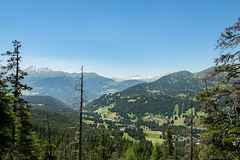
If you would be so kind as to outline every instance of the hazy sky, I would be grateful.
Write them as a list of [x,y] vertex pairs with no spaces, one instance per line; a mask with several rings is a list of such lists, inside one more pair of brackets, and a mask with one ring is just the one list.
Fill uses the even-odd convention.
[[125,75],[140,75],[144,76],[159,75],[169,72],[174,72],[182,70],[188,70],[192,72],[196,72],[207,68],[213,65],[214,58],[218,57],[218,52],[214,50],[215,45],[220,33],[224,31],[224,28],[233,25],[237,20],[240,15],[240,0],[121,0],[21,0],[0,0],[0,52],[2,53],[8,50],[12,51],[13,47],[11,41],[15,39],[21,41],[22,47],[20,51],[22,55],[22,66],[25,67],[32,65],[43,67],[48,67],[54,70],[58,70],[74,72],[79,72],[82,64],[87,72],[95,72],[101,75],[111,77]]

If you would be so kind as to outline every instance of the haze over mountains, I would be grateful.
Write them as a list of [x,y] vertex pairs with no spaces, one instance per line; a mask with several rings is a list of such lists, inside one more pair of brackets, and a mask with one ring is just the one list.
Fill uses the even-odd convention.
[[[175,105],[183,106],[184,102],[186,104],[188,100],[187,92],[188,89],[195,90],[199,90],[195,84],[195,78],[202,76],[210,69],[208,69],[198,73],[191,73],[187,71],[178,72],[161,77],[154,82],[146,83],[146,81],[138,80],[132,80],[131,76],[128,80],[118,82],[112,79],[101,76],[95,73],[84,73],[84,78],[85,100],[92,100],[96,99],[98,100],[93,101],[89,106],[98,108],[103,106],[100,105],[107,105],[114,104],[115,106],[112,110],[119,112],[123,106],[123,103],[130,110],[136,109],[136,112],[142,112],[139,109],[140,101],[148,102],[140,106],[152,106],[153,111],[151,109],[147,112],[153,112],[160,107],[163,109],[159,110],[162,111],[167,107],[174,109]],[[74,103],[75,93],[76,77],[81,75],[77,73],[70,73],[59,71],[54,71],[46,67],[44,68],[31,66],[25,69],[29,74],[24,80],[24,82],[33,88],[31,92],[24,92],[24,95],[28,95],[51,96],[60,100],[69,105],[70,104]],[[170,100],[168,102],[163,102],[158,99]],[[111,94],[104,97],[100,96],[111,93]],[[163,103],[169,105],[162,106]],[[180,110],[185,110],[182,106]],[[147,104],[151,102],[155,104]],[[172,102],[177,104],[172,105]],[[103,102],[107,100],[107,103]],[[140,79],[139,75],[137,78]],[[133,103],[128,103],[130,101]],[[99,99],[96,98],[102,97]],[[119,97],[126,97],[122,98]]]
[[[24,95],[41,95],[43,96],[48,95],[58,99],[62,101],[67,104],[71,104],[74,102],[75,94],[76,77],[81,75],[77,73],[70,73],[59,71],[54,71],[48,68],[44,68],[31,66],[23,70],[29,74],[22,82],[27,84],[33,88],[31,92],[24,92]],[[95,73],[84,73],[84,77],[85,99],[88,100],[92,100],[99,97],[104,94],[117,92],[125,89],[129,87],[137,84],[144,83],[144,81],[138,80],[129,80],[117,82],[112,79],[101,76]]]
[[[170,73],[165,73],[167,74],[161,75],[148,76],[132,75],[123,76],[113,77],[107,77],[117,82],[120,82],[128,80],[137,80],[149,82],[152,82],[160,78],[161,77],[166,75]],[[56,72],[60,73],[63,73],[63,72],[64,71],[55,71],[51,69],[50,69],[47,67],[37,67],[33,65],[31,66],[30,66],[24,69],[24,71],[25,71],[31,74],[42,73],[54,73],[52,72],[58,73]],[[76,74],[80,74],[78,73],[73,73]],[[64,73],[68,73],[69,72],[65,72]]]
[[115,80],[115,81],[119,82],[127,80],[139,80],[148,82],[152,82],[162,77],[163,76],[167,75],[168,73],[164,75],[147,76],[134,75],[132,76],[130,75],[126,76],[112,77],[111,79]]

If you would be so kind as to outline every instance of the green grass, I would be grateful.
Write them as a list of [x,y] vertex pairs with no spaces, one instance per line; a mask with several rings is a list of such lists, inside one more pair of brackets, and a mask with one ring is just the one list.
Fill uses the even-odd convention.
[[[205,112],[199,111],[196,113],[198,117],[199,116],[205,116],[207,114],[203,113]],[[181,114],[183,115],[191,115],[191,109],[190,109],[186,111],[186,113]],[[193,115],[196,116],[195,114],[195,108],[193,108]]]
[[144,121],[149,121],[146,119],[150,116],[147,116],[141,119]]
[[[129,117],[133,119],[133,121],[137,121],[138,119],[131,111],[131,114],[128,114]],[[135,119],[132,118],[135,116]]]
[[158,124],[160,126],[164,124],[165,123],[167,123],[167,121],[159,121]]
[[97,123],[97,127],[101,126],[99,125],[104,125],[106,129],[108,128],[108,124],[104,122],[105,123]]
[[[191,109],[190,109],[186,111],[187,112],[182,114],[184,115],[191,115]],[[195,108],[193,108],[193,115],[195,115]]]
[[160,139],[160,135],[162,135],[162,132],[150,131],[145,131],[143,132],[147,134],[146,139],[150,141],[152,141],[153,145],[156,145],[154,144],[159,143],[160,144],[164,142],[164,140],[162,139]]
[[176,120],[174,120],[174,125],[177,126],[181,126],[179,125],[185,126],[184,122],[185,118],[179,118]]
[[175,106],[175,108],[173,114],[174,115],[179,113],[179,107],[177,103]]
[[[194,119],[193,117],[194,128],[205,130],[206,130],[206,126],[202,125],[200,120],[201,120],[200,118],[196,118],[195,111],[194,111],[195,109],[193,108],[193,115]],[[184,123],[184,119],[186,118],[178,118],[178,120],[174,120],[174,125],[181,125],[186,126],[186,123],[185,125]],[[198,117],[201,116],[205,116],[205,113],[200,111],[196,113]],[[191,114],[191,109],[190,109],[186,111],[186,113],[181,114],[184,115],[190,116]],[[188,126],[186,127],[190,128],[190,126]]]
[[110,113],[106,116],[110,119],[113,119],[118,116],[116,114],[118,113],[114,112],[108,112]]
[[94,121],[88,120],[83,120],[83,122],[85,122],[87,124],[94,124]]
[[147,90],[147,92],[152,93],[160,93],[162,91],[158,90]]
[[206,114],[204,112],[200,111],[196,113],[198,114],[196,115],[201,116],[205,116]]
[[134,102],[138,99],[129,99],[128,102]]
[[104,108],[100,108],[97,110],[93,112],[97,112],[102,116],[109,119],[113,119],[117,117],[118,117],[116,112],[111,112],[108,110],[112,108],[116,105],[113,103],[108,106],[102,107]]
[[188,96],[185,94],[178,94],[177,97],[186,98]]

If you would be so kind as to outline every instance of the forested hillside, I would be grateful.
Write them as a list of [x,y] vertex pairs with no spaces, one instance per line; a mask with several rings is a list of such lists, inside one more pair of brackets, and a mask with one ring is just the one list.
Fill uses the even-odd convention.
[[57,112],[61,111],[65,112],[69,110],[71,110],[71,108],[61,101],[50,96],[22,96],[23,99],[27,101],[29,105],[31,105],[33,109],[42,109],[46,110],[59,111]]
[[149,113],[158,114],[166,116],[172,116],[174,110],[176,105],[179,106],[179,115],[185,112],[189,109],[190,101],[189,102],[190,93],[193,94],[196,92],[201,91],[202,89],[193,74],[187,71],[179,72],[167,75],[154,82],[141,84],[131,87],[123,91],[112,94],[104,95],[98,99],[94,100],[86,106],[91,110],[96,110],[100,107],[104,108],[103,107],[111,105],[113,106],[109,111],[115,112],[119,114],[124,117],[128,114],[132,113],[138,117],[142,117],[145,113]]

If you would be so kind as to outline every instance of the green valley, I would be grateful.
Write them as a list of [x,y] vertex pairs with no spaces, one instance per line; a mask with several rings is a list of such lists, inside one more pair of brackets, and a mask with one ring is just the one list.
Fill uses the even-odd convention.
[[[112,79],[100,76],[95,73],[84,73],[81,66],[81,74],[64,72],[32,66],[24,70],[21,69],[20,41],[13,40],[14,52],[8,51],[2,54],[0,78],[0,159],[7,160],[59,160],[64,159],[73,160],[77,159],[100,160],[180,160],[229,159],[238,160],[240,151],[240,120],[239,116],[240,110],[240,68],[239,59],[240,51],[233,51],[239,44],[240,18],[236,24],[225,29],[217,42],[216,49],[220,49],[222,54],[215,61],[215,66],[197,73],[192,73],[186,70],[168,74],[152,82],[146,82],[139,80],[141,76],[136,76],[138,80],[133,80],[130,75],[127,81],[117,82]],[[226,49],[231,49],[231,52],[223,53]]]

